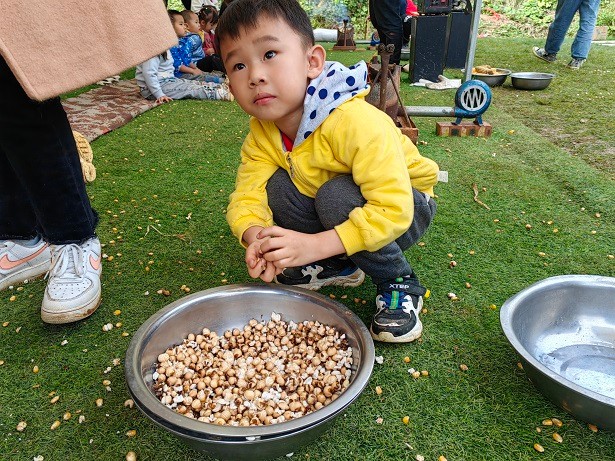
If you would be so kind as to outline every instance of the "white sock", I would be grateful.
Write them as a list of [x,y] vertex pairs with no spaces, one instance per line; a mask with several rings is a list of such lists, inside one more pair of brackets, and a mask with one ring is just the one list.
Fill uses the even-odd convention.
[[33,247],[37,245],[40,241],[41,237],[37,235],[37,236],[32,239],[28,240],[11,240],[14,242],[22,246],[29,247]]

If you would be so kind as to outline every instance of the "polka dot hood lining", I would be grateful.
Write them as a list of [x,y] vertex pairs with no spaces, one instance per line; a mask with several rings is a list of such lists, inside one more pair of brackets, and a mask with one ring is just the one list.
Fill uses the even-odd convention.
[[319,76],[312,80],[308,86],[304,102],[304,111],[293,147],[297,147],[316,130],[329,114],[343,103],[361,93],[370,91],[367,82],[367,64],[363,61],[349,67],[334,61],[326,61],[324,69]]

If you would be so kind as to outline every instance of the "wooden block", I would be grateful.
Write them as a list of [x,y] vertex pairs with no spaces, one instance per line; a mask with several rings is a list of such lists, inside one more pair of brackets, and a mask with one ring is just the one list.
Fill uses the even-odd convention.
[[481,137],[490,137],[492,132],[492,126],[487,122],[483,122],[482,126],[474,122],[467,121],[463,121],[457,125],[452,122],[436,122],[436,134],[439,136],[453,136],[464,137],[468,136]]

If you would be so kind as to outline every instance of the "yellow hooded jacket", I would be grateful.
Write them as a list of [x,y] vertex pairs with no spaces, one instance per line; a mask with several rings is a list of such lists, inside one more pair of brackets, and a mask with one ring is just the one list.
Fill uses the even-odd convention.
[[438,165],[433,161],[420,155],[416,147],[396,126],[388,115],[365,101],[366,90],[341,104],[301,143],[289,152],[285,151],[280,132],[273,122],[265,122],[252,117],[250,124],[250,131],[243,144],[241,152],[241,163],[237,174],[235,191],[231,194],[227,214],[227,220],[233,233],[240,241],[244,232],[252,226],[267,227],[273,225],[272,213],[268,206],[266,187],[268,180],[278,168],[286,169],[300,193],[313,198],[320,187],[332,177],[350,173],[366,201],[364,206],[353,210],[346,221],[335,227],[348,256],[362,250],[376,251],[396,239],[410,227],[414,214],[412,187],[433,196],[433,187],[437,183]]

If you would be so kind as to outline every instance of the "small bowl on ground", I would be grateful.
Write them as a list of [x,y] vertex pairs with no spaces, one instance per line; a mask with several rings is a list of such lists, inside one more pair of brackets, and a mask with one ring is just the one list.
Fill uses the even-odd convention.
[[517,89],[528,90],[541,90],[547,88],[556,74],[535,72],[515,72],[510,75],[512,86]]
[[520,356],[526,374],[535,387],[554,403],[576,418],[593,424],[605,430],[615,431],[615,328],[615,278],[592,275],[566,275],[547,278],[532,285],[507,300],[502,306],[500,316],[501,324],[507,339]]
[[492,74],[472,73],[472,79],[484,81],[488,86],[493,87],[501,86],[505,81],[507,77],[511,74],[511,70],[501,68],[497,68],[494,70],[498,73]]
[[[148,418],[192,447],[219,459],[239,461],[271,459],[291,452],[315,439],[358,398],[368,382],[372,372],[375,354],[373,342],[367,328],[357,316],[343,305],[318,293],[297,288],[272,285],[247,284],[218,287],[192,294],[172,303],[149,318],[134,335],[126,353],[125,373],[129,391],[136,405]],[[270,318],[273,311],[280,314],[283,320],[298,322],[311,319],[333,327],[345,334],[349,344],[353,349],[353,363],[349,386],[337,399],[320,409],[302,417],[272,425],[243,427],[215,425],[186,417],[168,408],[158,400],[153,391],[153,372],[157,356],[169,347],[180,343],[190,333],[196,333],[205,327],[220,334],[232,328],[241,328],[252,319],[261,320]]]

